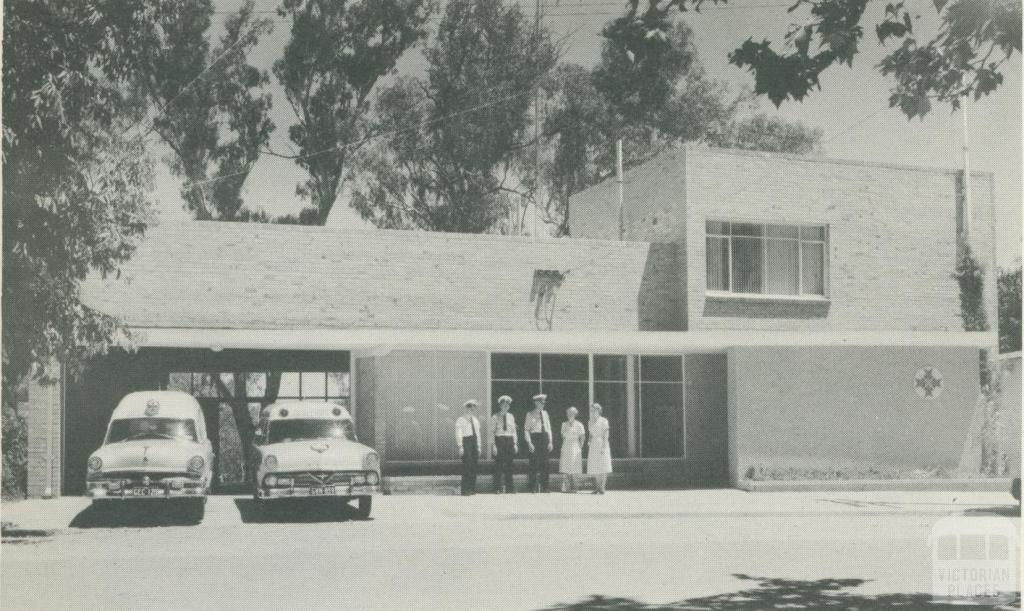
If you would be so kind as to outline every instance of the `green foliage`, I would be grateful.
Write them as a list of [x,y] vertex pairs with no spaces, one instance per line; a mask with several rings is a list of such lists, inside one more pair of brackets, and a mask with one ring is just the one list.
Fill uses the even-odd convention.
[[998,279],[999,311],[999,347],[1001,353],[1020,351],[1022,347],[1022,329],[1021,325],[1022,305],[1022,270],[1019,266],[1016,270],[1001,270]]
[[961,315],[964,331],[984,331],[989,329],[984,304],[984,269],[974,256],[969,246],[964,245],[958,257],[957,263],[953,277],[959,283],[959,293],[961,305]]
[[[886,56],[878,66],[882,74],[894,76],[895,86],[891,91],[890,106],[900,108],[908,118],[922,117],[931,110],[933,100],[948,103],[957,108],[962,97],[971,95],[977,99],[994,91],[1002,82],[1001,66],[1016,52],[1021,52],[1021,2],[1017,0],[933,0],[934,8],[942,20],[938,33],[929,40],[918,39],[914,29],[915,18],[905,2],[901,0],[887,4],[883,19],[874,29],[882,45],[891,40],[902,40],[900,46]],[[864,33],[862,23],[868,0],[797,0],[789,12],[808,8],[809,16],[791,27],[786,36],[785,51],[777,52],[766,39],[760,42],[749,39],[730,55],[730,61],[739,67],[747,67],[755,74],[756,93],[767,95],[777,106],[787,99],[800,101],[814,89],[820,88],[819,76],[834,64],[852,65]]]
[[291,21],[291,36],[285,48],[283,57],[275,62],[273,70],[283,87],[297,120],[289,129],[290,139],[298,145],[299,153],[295,160],[309,175],[309,179],[298,187],[297,194],[310,199],[318,224],[324,223],[334,203],[345,175],[350,153],[366,138],[368,127],[366,114],[370,106],[369,95],[380,78],[392,72],[399,57],[425,35],[424,27],[433,8],[431,0],[285,0],[277,12]]
[[272,21],[254,18],[252,0],[245,1],[239,11],[227,19],[223,36],[216,47],[211,48],[209,33],[214,7],[211,0],[153,4],[153,38],[132,56],[139,77],[136,81],[140,94],[162,110],[153,121],[153,128],[172,151],[168,164],[173,173],[186,181],[181,194],[187,207],[197,218],[234,220],[243,214],[240,192],[247,176],[268,140],[274,127],[268,116],[271,105],[270,95],[261,91],[269,79],[267,74],[249,64],[247,58],[261,36],[272,29]]
[[2,305],[4,449],[5,467],[16,474],[25,460],[20,420],[15,413],[16,389],[33,367],[43,367],[52,359],[63,360],[67,374],[74,375],[86,357],[104,351],[115,339],[116,321],[80,303],[79,284],[91,270],[110,275],[130,255],[153,216],[150,198],[151,168],[141,139],[126,136],[144,110],[137,99],[126,94],[126,83],[134,74],[131,53],[145,45],[152,35],[150,9],[141,2],[121,1],[46,2],[13,0],[4,4],[3,118],[3,276]]
[[25,417],[19,413],[14,404],[4,401],[2,405],[2,429],[0,433],[3,443],[2,474],[2,495],[4,499],[16,498],[24,495],[27,488],[27,423]]
[[[895,81],[889,105],[900,108],[910,119],[930,112],[934,99],[958,107],[960,98],[972,95],[977,99],[994,91],[1004,81],[1000,68],[1015,52],[1021,52],[1022,3],[1018,0],[931,0],[941,23],[937,34],[929,39],[920,39],[915,31],[917,4],[912,10],[904,0],[888,2],[883,17],[874,29],[881,45],[892,40],[903,41],[878,66],[883,75],[891,75]],[[755,94],[766,95],[776,106],[788,99],[800,101],[820,86],[820,75],[834,65],[852,65],[864,35],[864,13],[870,0],[795,0],[787,11],[799,15],[786,34],[782,50],[772,49],[772,42],[749,39],[730,54],[730,61],[755,73]],[[662,50],[671,11],[699,10],[706,1],[717,4],[719,0],[626,0],[626,12],[604,28],[604,36],[624,49],[640,64]]]
[[354,194],[352,206],[376,226],[479,233],[491,230],[508,209],[506,197],[524,184],[513,182],[524,175],[524,145],[531,123],[532,92],[542,76],[555,66],[557,51],[544,30],[537,32],[517,5],[495,0],[451,0],[447,5],[436,36],[426,51],[427,78],[404,78],[381,92],[376,101],[376,132],[382,134],[383,146],[366,154],[359,164],[364,180]]

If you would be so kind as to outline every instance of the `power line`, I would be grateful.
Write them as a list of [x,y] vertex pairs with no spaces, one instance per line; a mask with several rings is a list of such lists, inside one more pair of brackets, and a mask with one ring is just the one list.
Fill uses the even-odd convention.
[[[194,77],[181,87],[175,95],[165,103],[160,105],[152,119],[148,128],[145,133],[140,132],[135,138],[146,138],[155,127],[157,118],[161,115],[191,87],[196,83],[208,72],[212,69],[238,45],[245,40],[252,32],[248,31],[244,35],[240,32],[237,40],[230,45]],[[149,113],[146,114],[115,137],[113,141],[119,141],[130,131],[146,121]],[[124,160],[131,156],[130,152],[119,158],[107,173],[108,174],[116,170]]]
[[[429,120],[412,127],[397,129],[371,134],[354,142],[317,151],[303,155],[287,158],[293,160],[308,159],[325,154],[342,152],[349,149],[358,147],[369,141],[388,136],[417,130],[430,125],[485,108],[494,106],[513,99],[534,94],[531,89],[475,106]],[[249,169],[183,185],[182,189],[188,189],[209,184],[248,173]]]

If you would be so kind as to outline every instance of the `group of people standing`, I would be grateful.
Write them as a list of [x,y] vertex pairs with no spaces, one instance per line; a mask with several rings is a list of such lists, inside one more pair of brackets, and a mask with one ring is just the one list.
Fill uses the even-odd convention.
[[[523,440],[529,453],[529,492],[549,492],[549,456],[554,447],[554,434],[548,413],[545,407],[547,397],[544,393],[533,396],[534,408],[525,415],[523,431]],[[512,400],[507,394],[498,398],[499,411],[491,417],[491,449],[495,459],[495,489],[498,494],[515,492],[513,480],[513,461],[519,450],[519,435],[515,417],[510,411]],[[463,495],[475,494],[479,456],[483,447],[479,421],[474,413],[479,404],[475,399],[464,403],[465,413],[456,420],[456,439],[463,466],[461,491]],[[583,453],[587,430],[577,418],[577,407],[569,407],[566,413],[566,421],[560,425],[561,445],[559,472],[566,476],[563,492],[576,492],[578,480],[583,474]],[[590,408],[589,441],[587,448],[587,474],[595,477],[594,494],[604,494],[607,476],[612,471],[608,420],[603,416],[601,404],[593,403]]]

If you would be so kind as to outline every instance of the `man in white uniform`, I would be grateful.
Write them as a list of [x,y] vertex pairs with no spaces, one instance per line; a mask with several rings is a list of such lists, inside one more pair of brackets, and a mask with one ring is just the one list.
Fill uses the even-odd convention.
[[492,451],[495,456],[495,469],[494,480],[496,493],[514,493],[513,472],[513,459],[518,449],[518,438],[515,417],[509,410],[513,400],[507,395],[502,395],[498,400],[500,411],[492,417],[491,429],[493,434]]
[[463,467],[461,486],[461,495],[468,496],[475,494],[477,467],[481,446],[480,422],[473,413],[478,405],[476,400],[471,399],[464,403],[465,413],[456,420],[455,427],[456,439]]
[[529,484],[531,492],[548,492],[549,474],[548,454],[553,450],[553,440],[551,426],[548,413],[544,408],[547,395],[542,393],[534,396],[534,409],[526,414],[524,426],[524,437],[531,455],[530,459]]

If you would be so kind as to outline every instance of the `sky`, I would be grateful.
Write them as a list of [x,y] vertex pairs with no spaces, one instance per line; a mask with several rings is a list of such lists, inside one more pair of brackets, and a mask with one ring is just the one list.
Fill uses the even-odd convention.
[[[833,67],[822,76],[820,89],[800,103],[790,101],[777,108],[765,99],[758,110],[821,129],[825,157],[958,169],[963,165],[963,120],[959,112],[938,104],[923,120],[908,120],[899,110],[887,107],[892,81],[878,72],[876,65],[891,49],[879,46],[873,29],[884,11],[884,2],[873,2],[863,23],[866,32],[852,67]],[[995,174],[998,263],[1004,267],[1017,267],[1021,261],[1022,173],[1022,67],[1019,53],[1004,66],[1004,82],[995,93],[969,105],[968,117],[971,169]],[[790,2],[775,0],[731,0],[724,6],[705,6],[700,13],[687,12],[683,17],[693,30],[698,54],[709,75],[730,85],[734,92],[753,88],[753,75],[728,63],[727,54],[748,38],[773,40],[778,48],[788,27],[801,16],[785,12]],[[566,45],[563,61],[592,66],[599,60],[602,25],[622,12],[623,1],[614,0],[544,0],[544,25]],[[247,205],[279,215],[298,211],[304,204],[295,194],[295,185],[306,177],[293,161],[265,155],[258,161],[248,179],[243,194]],[[272,118],[277,126],[269,148],[292,154],[286,131],[295,118],[281,88],[271,76]],[[160,212],[166,218],[187,218],[179,192],[181,183],[160,164],[156,183]],[[249,59],[255,66],[269,70],[290,35],[287,23],[278,19],[273,32],[262,40]],[[339,198],[328,223],[335,227],[371,228]],[[908,6],[921,12],[914,28],[921,33],[933,31],[937,22],[931,0],[908,0]],[[400,61],[397,74],[418,74],[424,63],[416,50]],[[220,28],[227,13],[237,9],[241,0],[216,0],[215,28]],[[272,10],[277,4],[272,0],[256,0],[257,10]],[[534,0],[520,0],[525,14],[534,15]]]

